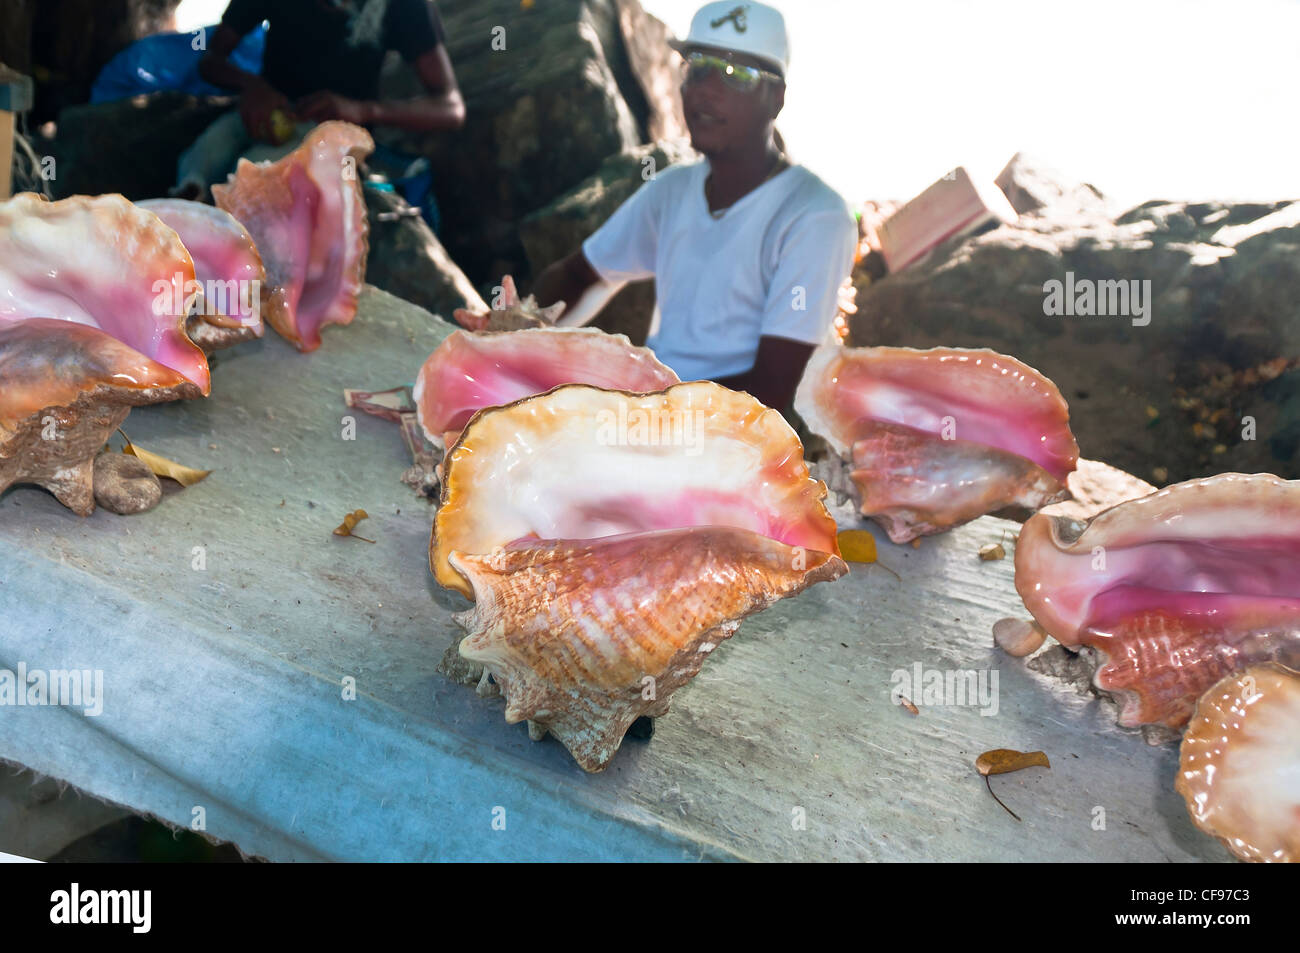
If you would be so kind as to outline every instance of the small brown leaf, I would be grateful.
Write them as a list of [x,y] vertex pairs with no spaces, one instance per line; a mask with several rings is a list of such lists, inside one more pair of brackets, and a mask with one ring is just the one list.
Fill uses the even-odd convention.
[[844,530],[839,532],[837,538],[842,557],[848,562],[867,563],[874,563],[877,559],[877,549],[875,540],[871,533],[865,530]]
[[374,540],[356,535],[353,531],[358,522],[368,518],[368,514],[362,509],[358,509],[345,516],[341,525],[333,530],[334,535],[345,536],[355,538],[370,543],[374,543]]
[[999,543],[993,543],[982,546],[978,552],[979,558],[983,561],[991,561],[1004,559],[1006,555],[1004,547]]
[[976,767],[980,774],[986,776],[1008,773],[1034,766],[1051,767],[1048,758],[1043,751],[1022,752],[1011,749],[993,749],[983,753],[976,759]]
[[1011,749],[993,749],[980,754],[975,763],[977,770],[986,779],[986,786],[994,800],[1016,820],[1021,822],[1021,818],[1003,803],[992,790],[990,775],[1009,773],[1033,766],[1051,767],[1046,755],[1043,751],[1022,752]]
[[123,453],[135,456],[147,465],[156,476],[170,478],[187,487],[203,480],[212,471],[200,470],[184,466],[136,446],[132,443],[124,432],[119,429],[124,441]]
[[905,696],[899,695],[899,701],[902,706],[913,715],[919,715],[919,709]]

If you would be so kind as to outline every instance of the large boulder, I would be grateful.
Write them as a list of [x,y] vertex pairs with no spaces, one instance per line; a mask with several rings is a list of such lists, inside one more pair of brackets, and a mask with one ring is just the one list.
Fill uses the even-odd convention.
[[[858,310],[851,323],[852,344],[988,347],[1019,357],[1055,380],[1071,405],[1072,423],[1083,453],[1159,483],[1230,470],[1265,471],[1300,478],[1300,391],[1291,359],[1300,356],[1300,202],[1246,203],[1152,201],[1111,220],[1094,209],[1053,217],[1049,207],[1021,217],[1017,224],[947,242],[915,266],[874,281],[861,271],[855,273]],[[1072,287],[1081,295],[1086,283],[1121,282],[1148,292],[1143,314],[1081,315],[1056,308]]]
[[[654,174],[673,164],[695,156],[686,141],[674,140],[654,143],[607,157],[594,174],[544,207],[528,215],[520,222],[519,232],[534,276],[548,265],[579,249],[583,241],[608,219],[610,215]],[[652,280],[628,284],[607,304],[592,325],[608,331],[626,334],[636,343],[643,343],[647,335],[655,301],[654,284]]]
[[[643,51],[635,57],[644,74],[638,78],[620,24],[643,28],[652,21],[633,0],[551,0],[523,5],[517,0],[444,0],[438,5],[447,31],[448,50],[467,103],[467,125],[457,133],[424,134],[381,129],[376,138],[400,150],[429,156],[435,173],[435,190],[444,222],[442,237],[452,255],[480,287],[497,281],[503,273],[522,274],[525,258],[516,225],[526,213],[542,207],[595,172],[605,156],[634,148],[681,111],[670,101],[651,102],[646,95],[667,96],[677,89],[654,77],[663,73]],[[382,86],[386,96],[407,97],[421,92],[417,78],[407,65],[390,57]]]
[[451,322],[454,309],[463,308],[478,312],[488,311],[488,307],[469,280],[448,254],[420,214],[398,194],[369,187],[364,190],[369,217],[369,252],[367,260],[366,282],[416,304]]

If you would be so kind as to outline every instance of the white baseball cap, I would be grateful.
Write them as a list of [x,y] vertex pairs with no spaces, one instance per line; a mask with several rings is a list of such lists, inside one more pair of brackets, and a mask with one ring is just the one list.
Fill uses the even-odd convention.
[[670,41],[671,47],[682,53],[694,47],[706,47],[746,54],[771,64],[784,78],[789,61],[789,40],[783,16],[777,9],[762,3],[722,0],[704,5],[694,16],[687,39]]

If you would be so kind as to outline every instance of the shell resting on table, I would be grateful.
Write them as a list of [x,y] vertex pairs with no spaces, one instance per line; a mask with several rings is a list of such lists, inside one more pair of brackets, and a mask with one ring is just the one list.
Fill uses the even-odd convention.
[[264,262],[270,287],[265,318],[277,332],[305,353],[321,346],[321,329],[327,324],[348,324],[355,318],[358,297],[363,287],[368,246],[368,221],[358,164],[375,149],[373,139],[363,128],[341,121],[327,121],[315,127],[297,149],[274,163],[256,164],[241,158],[228,183],[211,187],[216,206],[234,216],[252,236]]
[[1255,662],[1273,661],[1300,669],[1300,481],[1286,481],[1272,475],[1231,473],[1170,486],[1146,497],[1120,504],[1094,517],[1080,533],[1072,521],[1039,513],[1024,524],[1015,552],[1016,587],[1027,608],[1048,633],[1068,647],[1089,646],[1102,656],[1093,684],[1116,697],[1121,706],[1119,724],[1128,727],[1157,723],[1177,730],[1187,722],[1200,696],[1218,680]]
[[534,328],[501,333],[454,331],[433,352],[420,369],[413,392],[419,421],[428,439],[438,448],[450,447],[474,413],[485,407],[500,406],[571,382],[633,392],[658,391],[679,382],[675,373],[656,359],[650,349],[633,346],[627,336],[608,334],[595,328]]
[[475,607],[457,619],[470,633],[459,645],[462,657],[481,664],[506,696],[508,721],[528,720],[535,738],[552,731],[588,772],[605,768],[634,719],[666,712],[670,697],[747,615],[848,570],[838,554],[835,525],[824,506],[825,487],[809,477],[798,440],[780,415],[747,396],[705,381],[638,395],[573,384],[476,414],[447,455],[442,500],[430,544],[430,564],[440,583],[475,599]]
[[830,344],[817,349],[806,368],[795,397],[795,408],[811,431],[825,438],[850,471],[852,491],[862,515],[881,523],[896,544],[942,531],[1015,504],[1032,510],[1070,497],[1065,481],[1077,463],[1078,449],[1069,427],[1069,410],[1057,387],[1043,375],[1014,358],[984,349],[848,348]]
[[153,214],[116,195],[72,198],[53,203],[27,193],[0,204],[0,285],[6,292],[0,303],[0,491],[20,482],[43,486],[80,516],[93,511],[93,458],[133,406],[206,395],[211,385],[206,357],[184,332],[194,281],[192,260],[176,233]]

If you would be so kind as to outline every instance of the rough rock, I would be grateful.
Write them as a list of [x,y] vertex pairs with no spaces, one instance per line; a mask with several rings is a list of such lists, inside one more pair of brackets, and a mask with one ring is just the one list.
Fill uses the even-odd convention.
[[95,457],[93,468],[93,488],[95,503],[111,512],[123,515],[141,513],[151,509],[161,500],[162,492],[161,482],[145,462],[135,456],[122,453],[104,452]]
[[[535,276],[548,265],[571,253],[656,172],[676,163],[690,160],[694,155],[685,141],[671,140],[635,148],[607,157],[594,174],[546,206],[526,216],[520,224],[519,231],[532,272]],[[625,334],[639,345],[645,341],[655,302],[653,280],[628,284],[607,304],[592,325],[608,331]]]
[[1067,215],[1114,217],[1106,197],[1095,186],[1073,181],[1038,157],[1017,152],[994,180],[1017,213],[1057,218]]
[[[1300,477],[1300,376],[1292,359],[1300,355],[1300,203],[1200,203],[1152,201],[1111,220],[1098,216],[1082,222],[1078,216],[1025,215],[1018,223],[943,244],[923,262],[873,282],[859,270],[854,277],[858,310],[851,323],[851,344],[987,347],[1021,358],[1057,383],[1071,407],[1071,422],[1083,453],[1160,484],[1231,470]],[[1068,273],[1075,280],[1149,282],[1149,324],[1139,315],[1075,316],[1047,313],[1047,281],[1066,282]]]
[[[497,282],[504,273],[523,275],[524,254],[517,232],[518,219],[551,201],[596,171],[604,157],[642,144],[673,107],[647,104],[644,88],[658,89],[662,83],[637,79],[620,30],[620,6],[615,0],[556,0],[524,5],[515,0],[444,0],[439,4],[448,37],[448,50],[468,106],[466,126],[456,133],[423,134],[379,129],[377,139],[403,151],[429,156],[435,175],[435,190],[444,221],[443,238],[451,255],[480,287]],[[408,65],[390,57],[382,86],[385,95],[403,97],[419,93],[419,82]],[[631,2],[621,5],[628,23],[650,22]]]
[[365,194],[370,226],[366,281],[449,320],[455,309],[464,308],[475,311],[487,311],[488,307],[469,280],[450,256],[418,212],[396,193],[365,188]]
[[234,104],[232,99],[221,97],[198,97],[170,91],[108,103],[70,107],[61,112],[55,138],[34,143],[35,148],[55,158],[55,175],[50,184],[57,199],[76,194],[121,193],[131,200],[163,196],[176,180],[176,164],[180,155],[206,127]]

